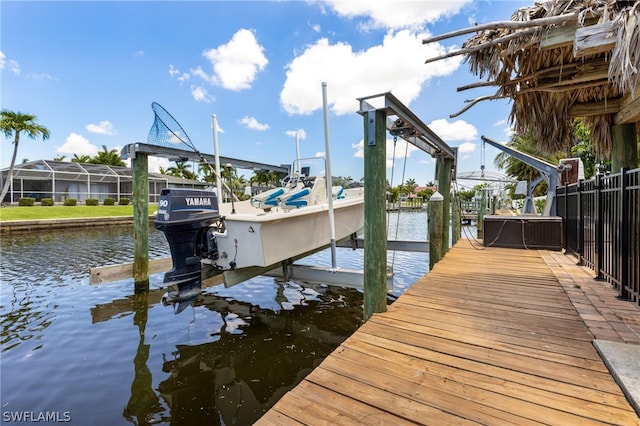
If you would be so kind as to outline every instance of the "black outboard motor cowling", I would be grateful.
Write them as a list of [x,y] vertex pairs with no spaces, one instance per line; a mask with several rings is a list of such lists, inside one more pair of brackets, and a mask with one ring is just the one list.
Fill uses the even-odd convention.
[[209,229],[210,225],[220,219],[216,194],[214,192],[201,190],[174,188],[162,189],[156,220],[154,224],[156,229],[163,231],[168,242],[173,262],[173,268],[164,274],[164,282],[178,285],[179,289],[186,288],[192,288],[195,284],[200,285],[201,271],[201,265],[200,260],[205,257],[217,259],[217,249],[214,238]]

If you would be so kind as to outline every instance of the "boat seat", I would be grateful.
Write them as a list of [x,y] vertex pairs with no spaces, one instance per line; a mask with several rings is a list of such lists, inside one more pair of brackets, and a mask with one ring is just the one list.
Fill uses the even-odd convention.
[[285,192],[283,188],[276,188],[274,189],[270,190],[254,196],[251,199],[251,205],[257,208],[268,209],[278,206],[279,198]]
[[263,202],[265,205],[276,206],[277,206],[278,201],[278,197],[282,195],[285,191],[281,188],[280,188],[276,191],[275,191],[266,198]]
[[284,201],[284,206],[289,207],[303,207],[308,205],[308,200],[304,198],[309,195],[311,191],[307,188],[306,188],[294,193],[288,197]]

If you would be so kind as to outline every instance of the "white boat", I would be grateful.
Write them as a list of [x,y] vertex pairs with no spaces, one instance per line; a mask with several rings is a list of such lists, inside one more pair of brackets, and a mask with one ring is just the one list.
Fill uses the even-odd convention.
[[[325,179],[322,177],[310,178],[292,179],[286,185],[257,195],[249,200],[218,205],[221,219],[212,226],[219,258],[206,262],[223,271],[239,270],[244,268],[277,266],[281,262],[329,245],[331,238],[328,200]],[[332,200],[336,241],[358,232],[364,225],[364,188],[346,189],[334,187],[332,191]]]

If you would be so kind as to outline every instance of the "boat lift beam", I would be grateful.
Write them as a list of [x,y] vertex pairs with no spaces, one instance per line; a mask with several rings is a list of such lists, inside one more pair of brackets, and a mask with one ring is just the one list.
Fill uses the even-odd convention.
[[[504,144],[491,139],[485,136],[480,136],[483,141],[515,158],[520,161],[536,169],[547,184],[548,188],[546,199],[542,214],[544,216],[556,216],[556,188],[560,180],[560,173],[569,165],[554,165],[548,162],[519,151]],[[528,214],[537,214],[533,202],[533,191],[537,185],[541,180],[537,179],[528,185],[527,189],[527,193],[523,209],[523,213]]]
[[[456,150],[448,145],[390,92],[385,93],[359,98],[360,106],[358,113],[363,116],[373,110],[385,110],[387,117],[387,130],[394,136],[400,137],[418,148],[434,157],[443,157],[453,159],[455,169],[456,155]],[[368,103],[374,99],[379,98],[383,97],[384,104],[380,108]],[[369,132],[369,140],[365,142],[370,145],[374,143],[373,139],[373,132]],[[396,119],[392,119],[395,115]]]
[[[137,153],[158,157],[167,158],[171,160],[201,162],[203,158],[212,166],[215,162],[215,155],[199,153],[190,150],[186,150],[166,147],[138,142],[138,143],[129,144],[122,148],[120,156],[124,159],[130,158],[135,160]],[[220,162],[224,164],[230,164],[235,168],[258,171],[262,170],[281,173],[285,174],[289,173],[289,165],[273,165],[220,156]]]

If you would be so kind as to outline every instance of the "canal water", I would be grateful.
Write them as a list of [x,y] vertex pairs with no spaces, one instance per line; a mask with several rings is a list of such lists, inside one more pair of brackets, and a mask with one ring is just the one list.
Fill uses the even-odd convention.
[[[362,324],[362,291],[331,286],[258,277],[230,288],[216,286],[205,288],[190,306],[176,314],[173,306],[162,306],[161,274],[151,276],[151,293],[134,296],[132,279],[98,285],[89,285],[89,268],[132,261],[133,244],[130,228],[111,228],[107,230],[42,232],[2,237],[0,272],[0,315],[1,325],[0,382],[1,424],[64,422],[81,425],[169,424],[174,425],[248,425],[256,420]],[[395,268],[394,289],[389,295],[390,304],[428,270],[428,255],[423,253],[389,252],[387,262]],[[427,238],[426,212],[391,213],[388,234],[390,239],[423,240]],[[363,252],[337,248],[338,267],[362,268]],[[150,236],[150,258],[168,256],[169,250],[163,235],[153,229]],[[330,253],[329,249],[304,259],[303,264],[330,266]]]

